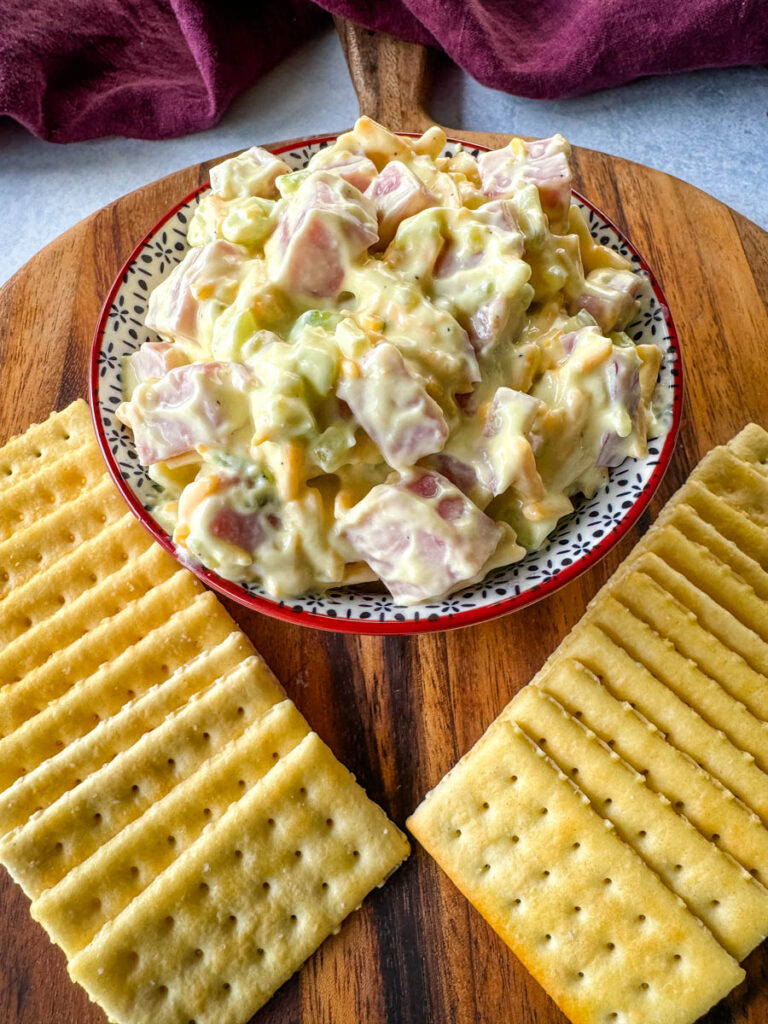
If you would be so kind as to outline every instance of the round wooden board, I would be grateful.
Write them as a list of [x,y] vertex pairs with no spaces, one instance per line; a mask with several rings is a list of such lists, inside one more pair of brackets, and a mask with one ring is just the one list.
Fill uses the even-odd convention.
[[[681,434],[671,468],[639,525],[597,567],[539,604],[491,623],[448,633],[396,638],[342,636],[284,623],[228,606],[314,727],[367,790],[400,825],[430,789],[479,736],[517,690],[529,680],[705,450],[732,437],[749,419],[768,425],[768,311],[768,235],[713,198],[665,174],[600,153],[579,149],[575,154],[575,185],[618,222],[647,258],[664,286],[682,342],[687,376],[687,395]],[[427,855],[416,847],[411,858],[310,960],[255,1018],[258,1024],[436,1024],[562,1024],[565,1018]],[[0,292],[0,442],[87,392],[87,367],[92,335],[103,299],[126,256],[165,211],[207,177],[208,164],[174,173],[113,203],[69,230],[31,260]],[[27,900],[3,872],[0,882],[0,1019],[7,1024],[104,1024],[106,1018],[67,977],[64,958],[29,916]],[[428,120],[421,107],[424,60],[422,50],[341,27],[362,109],[400,129],[419,129]],[[768,1019],[768,955],[764,945],[745,963],[749,979],[706,1021],[760,1024]],[[491,146],[503,144],[505,137],[455,130],[457,136]]]

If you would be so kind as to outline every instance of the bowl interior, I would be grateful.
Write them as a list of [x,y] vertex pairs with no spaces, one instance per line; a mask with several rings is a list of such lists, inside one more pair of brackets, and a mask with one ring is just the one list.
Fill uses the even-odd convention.
[[[574,199],[586,214],[592,236],[629,258],[634,269],[649,281],[638,315],[626,331],[636,342],[656,345],[662,352],[661,370],[654,397],[654,410],[659,429],[649,442],[646,460],[629,459],[611,471],[609,481],[591,498],[576,498],[574,512],[560,523],[543,548],[515,564],[489,573],[481,583],[471,585],[440,601],[411,608],[398,607],[381,587],[344,587],[283,602],[270,597],[255,584],[235,584],[183,558],[150,512],[159,490],[139,463],[130,433],[119,422],[114,413],[122,398],[122,360],[146,341],[159,339],[143,325],[151,290],[181,261],[187,249],[186,232],[192,212],[207,189],[206,185],[184,199],[140,242],[116,279],[104,306],[94,341],[91,369],[91,401],[97,433],[109,470],[128,503],[157,540],[213,588],[247,606],[275,616],[325,628],[356,632],[399,633],[448,628],[481,621],[536,601],[594,564],[631,527],[650,499],[668,464],[677,432],[682,404],[682,365],[676,333],[662,292],[643,258],[615,225],[588,200],[574,192]],[[308,140],[287,150],[275,150],[294,170],[304,167],[315,152],[332,142],[334,136]],[[452,154],[457,142],[450,140],[444,154]],[[466,144],[466,148],[476,155],[479,148]]]

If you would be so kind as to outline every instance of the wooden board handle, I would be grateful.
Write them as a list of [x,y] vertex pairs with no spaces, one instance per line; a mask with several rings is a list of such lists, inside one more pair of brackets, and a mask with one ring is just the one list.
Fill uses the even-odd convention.
[[338,16],[334,19],[359,103],[361,115],[367,115],[392,129],[407,131],[422,131],[432,123],[424,108],[427,74],[428,54],[424,46],[403,41],[385,34],[371,31]]

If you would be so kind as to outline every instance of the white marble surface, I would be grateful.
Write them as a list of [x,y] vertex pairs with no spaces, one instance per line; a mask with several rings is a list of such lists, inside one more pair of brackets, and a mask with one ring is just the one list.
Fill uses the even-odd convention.
[[[451,127],[546,136],[559,130],[576,144],[626,157],[681,177],[716,196],[762,226],[768,229],[768,191],[764,184],[768,162],[768,72],[762,68],[738,68],[640,80],[622,88],[571,100],[535,101],[508,96],[480,86],[446,60],[437,60],[429,102],[430,114]],[[4,213],[0,235],[0,284],[7,279],[40,248],[83,217],[121,195],[186,165],[256,143],[347,128],[357,115],[356,100],[335,33],[329,30],[301,48],[234,103],[217,127],[199,134],[160,142],[111,139],[61,146],[40,141],[9,120],[0,120],[0,192]]]

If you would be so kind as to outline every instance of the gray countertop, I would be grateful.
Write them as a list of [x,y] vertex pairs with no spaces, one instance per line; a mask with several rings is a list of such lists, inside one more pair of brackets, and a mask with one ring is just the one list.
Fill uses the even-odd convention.
[[[768,229],[768,189],[765,184],[768,167],[768,71],[761,67],[712,70],[639,80],[627,86],[571,100],[536,101],[505,95],[479,85],[446,59],[436,59],[428,105],[430,115],[450,127],[545,136],[559,130],[575,144],[618,155],[671,173],[714,195],[763,227]],[[192,136],[156,142],[112,138],[63,146],[42,142],[8,119],[0,120],[0,193],[5,211],[0,244],[0,285],[46,243],[88,214],[121,195],[184,166],[256,143],[338,130],[350,126],[357,114],[357,105],[336,34],[330,30],[310,41],[238,99],[215,128]]]

